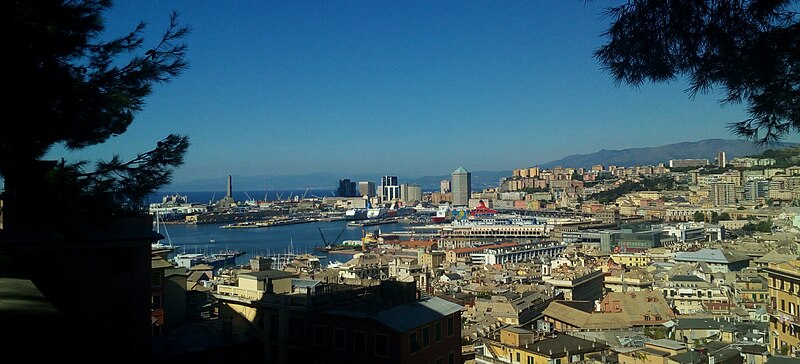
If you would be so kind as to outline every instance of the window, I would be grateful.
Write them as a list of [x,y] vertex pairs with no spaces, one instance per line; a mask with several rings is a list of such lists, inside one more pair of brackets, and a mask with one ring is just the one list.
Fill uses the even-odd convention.
[[380,334],[375,334],[375,355],[381,357],[388,357],[388,339],[386,335]]
[[151,309],[153,309],[153,310],[162,308],[161,296],[160,294],[156,294],[151,296]]
[[425,327],[422,331],[422,346],[424,347],[428,347],[430,344],[430,329],[429,327]]
[[355,331],[354,334],[354,352],[357,353],[366,353],[366,333],[363,331]]
[[435,341],[438,342],[442,340],[442,325],[441,321],[437,321],[434,325],[434,331]]
[[409,352],[412,353],[419,351],[419,344],[417,340],[417,332],[413,332],[409,334]]
[[785,300],[783,299],[781,299],[781,311],[785,311]]
[[314,345],[317,346],[324,347],[325,345],[325,328],[322,326],[315,326],[314,329]]
[[516,354],[516,362],[520,362],[520,354],[518,351]]
[[447,332],[448,336],[452,336],[454,333],[454,321],[453,316],[448,316],[447,321]]
[[334,349],[344,350],[345,348],[345,338],[346,330],[343,328],[335,328],[334,331],[334,340],[333,345]]
[[443,364],[443,361],[441,357],[440,357],[435,360],[435,364]]
[[450,352],[448,355],[448,364],[455,364],[455,354],[454,352]]
[[151,273],[151,286],[154,287],[160,287],[162,283],[162,272],[160,271],[155,271]]

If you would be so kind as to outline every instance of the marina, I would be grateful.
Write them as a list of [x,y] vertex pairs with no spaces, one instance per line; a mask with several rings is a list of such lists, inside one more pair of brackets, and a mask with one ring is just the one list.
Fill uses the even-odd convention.
[[[204,253],[209,254],[224,251],[236,251],[246,253],[235,258],[235,263],[240,265],[249,264],[249,259],[258,256],[271,257],[307,254],[319,256],[320,262],[324,265],[333,260],[343,261],[350,260],[345,256],[360,251],[359,247],[347,246],[348,249],[332,251],[321,251],[315,248],[327,245],[321,234],[332,241],[360,241],[364,235],[378,231],[381,226],[367,227],[356,227],[348,226],[346,221],[317,221],[300,224],[292,224],[276,226],[264,229],[221,229],[222,224],[169,224],[169,233],[172,243],[181,247],[168,255],[171,259],[181,253]],[[405,225],[398,222],[396,230],[403,230]],[[328,254],[336,254],[336,259],[329,259]]]

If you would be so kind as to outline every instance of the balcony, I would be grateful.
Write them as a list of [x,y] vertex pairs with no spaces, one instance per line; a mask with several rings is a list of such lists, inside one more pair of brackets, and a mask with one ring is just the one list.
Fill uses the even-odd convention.
[[218,295],[234,297],[249,301],[258,301],[263,297],[265,292],[263,291],[246,289],[235,286],[221,285],[217,285],[217,293]]

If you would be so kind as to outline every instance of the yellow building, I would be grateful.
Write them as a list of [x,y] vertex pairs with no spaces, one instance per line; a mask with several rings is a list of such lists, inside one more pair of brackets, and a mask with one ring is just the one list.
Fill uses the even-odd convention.
[[768,277],[770,303],[768,307],[768,312],[770,316],[769,334],[770,338],[769,351],[772,355],[781,354],[800,357],[800,259],[779,263],[770,263],[768,268],[764,269]]
[[628,267],[645,267],[649,265],[652,261],[651,257],[646,254],[640,254],[626,253],[624,254],[611,254],[610,256],[613,261],[617,264],[622,265]]
[[476,362],[495,362],[499,361],[526,364],[542,364],[559,363],[566,364],[588,360],[588,356],[595,355],[603,361],[601,357],[609,347],[604,344],[598,343],[567,335],[561,334],[555,337],[537,334],[525,329],[514,327],[509,327],[501,330],[500,341],[485,339],[481,345],[476,345]]
[[670,356],[688,352],[685,344],[669,339],[659,339],[646,342],[644,348],[630,352],[624,353],[619,353],[618,359],[620,364],[665,364]]
[[433,251],[435,252],[425,253],[421,254],[420,259],[421,257],[421,263],[426,266],[429,270],[433,270],[439,268],[445,262],[446,258],[445,253],[440,251]]

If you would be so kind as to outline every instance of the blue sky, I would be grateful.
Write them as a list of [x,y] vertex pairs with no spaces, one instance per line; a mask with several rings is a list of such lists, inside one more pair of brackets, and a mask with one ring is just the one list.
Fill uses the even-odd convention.
[[[720,106],[719,95],[702,95],[690,101],[684,81],[633,88],[615,85],[591,54],[604,40],[600,36],[611,20],[602,18],[603,9],[614,3],[605,1],[345,1],[118,1],[107,15],[107,34],[120,35],[132,29],[140,19],[148,24],[146,44],[153,44],[166,27],[170,10],[180,11],[180,21],[194,30],[186,39],[190,68],[170,83],[158,87],[127,132],[100,145],[70,154],[56,146],[48,156],[81,159],[107,158],[115,152],[128,159],[170,133],[189,134],[192,143],[184,165],[175,171],[174,182],[228,175],[276,175],[333,172],[345,177],[352,174],[391,174],[410,177],[447,174],[460,165],[472,171],[513,169],[543,163],[571,154],[718,138],[735,139],[726,128],[727,123],[747,118],[742,105]],[[798,141],[797,134],[786,141]]]

